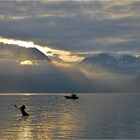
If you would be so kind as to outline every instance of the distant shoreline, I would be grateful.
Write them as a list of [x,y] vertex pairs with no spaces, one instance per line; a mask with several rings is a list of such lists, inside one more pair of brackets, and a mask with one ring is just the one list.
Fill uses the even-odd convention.
[[[0,93],[0,96],[62,96],[67,95],[72,93]],[[75,93],[81,96],[92,95],[140,95],[140,93]]]

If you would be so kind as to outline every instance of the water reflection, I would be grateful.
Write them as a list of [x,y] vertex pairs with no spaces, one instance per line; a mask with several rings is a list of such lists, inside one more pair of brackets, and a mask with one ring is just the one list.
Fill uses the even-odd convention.
[[[73,132],[75,132],[77,128],[76,121],[74,117],[73,113],[78,113],[74,109],[72,113],[66,106],[67,102],[62,98],[60,98],[57,102],[56,99],[58,98],[50,97],[45,99],[41,97],[39,97],[40,99],[35,98],[37,97],[31,97],[27,96],[29,97],[23,97],[19,99],[21,103],[24,103],[28,105],[27,108],[28,113],[29,111],[30,116],[24,117],[21,116],[20,112],[15,112],[18,114],[14,116],[14,114],[13,113],[12,118],[9,123],[9,128],[5,129],[3,133],[0,132],[0,138],[5,139],[24,140],[42,139],[46,139],[50,140],[51,139],[55,139],[70,138]],[[13,119],[15,117],[18,119]],[[36,101],[39,100],[39,102]]]
[[23,138],[23,140],[26,139],[28,140],[29,139],[33,138],[33,132],[32,134],[30,123],[31,125],[31,120],[26,117],[23,117],[19,119],[18,122],[17,126],[13,129],[16,129],[13,131],[17,133],[14,134],[17,134],[13,137],[15,138],[16,136],[16,139],[22,140]]
[[[0,112],[1,110],[0,119],[0,139],[26,140],[43,139],[49,140],[60,139],[110,139],[126,139],[130,138],[133,139],[140,138],[140,133],[139,135],[140,127],[140,96],[125,96],[103,95],[97,96],[81,96],[80,99],[75,101],[71,100],[67,100],[62,96],[58,96],[58,99],[54,96],[9,96],[0,98]],[[27,111],[31,116],[26,117],[22,117],[20,113],[14,106],[9,106],[14,104],[15,103],[19,106],[25,103]]]

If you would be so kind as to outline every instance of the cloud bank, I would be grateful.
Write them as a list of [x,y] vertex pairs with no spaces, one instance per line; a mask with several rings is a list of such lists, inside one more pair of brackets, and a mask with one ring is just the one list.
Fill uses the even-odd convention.
[[119,51],[125,52],[126,50],[134,54],[139,55],[139,25],[140,19],[139,15],[140,11],[140,2],[136,1],[87,1],[57,1],[53,2],[49,1],[35,1],[31,2],[23,1],[11,1],[6,2],[1,2],[0,11],[0,29],[1,27],[0,36],[5,37],[21,40],[32,41],[43,46],[50,42],[52,49],[65,50],[75,52],[106,51],[121,52]]

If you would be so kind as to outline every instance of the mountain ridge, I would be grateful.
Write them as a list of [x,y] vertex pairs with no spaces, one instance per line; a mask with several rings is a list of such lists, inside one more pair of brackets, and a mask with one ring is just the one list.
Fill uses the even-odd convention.
[[11,45],[0,45],[0,59],[17,59],[22,61],[27,60],[44,60],[51,61],[48,56],[47,56],[40,51],[36,48],[32,48],[31,46],[31,48],[19,47]]
[[115,57],[106,53],[99,53],[101,54],[90,56],[91,57],[86,57],[85,59],[81,61],[81,65],[83,63],[94,63],[109,64],[113,64],[122,65],[137,64],[139,63],[140,65],[140,57],[138,57],[131,55],[122,55],[120,59],[119,57],[118,59]]

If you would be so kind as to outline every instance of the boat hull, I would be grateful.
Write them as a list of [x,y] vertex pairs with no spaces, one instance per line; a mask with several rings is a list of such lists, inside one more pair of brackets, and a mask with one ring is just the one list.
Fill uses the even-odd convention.
[[66,99],[79,99],[79,97],[75,97],[69,96],[65,96]]

